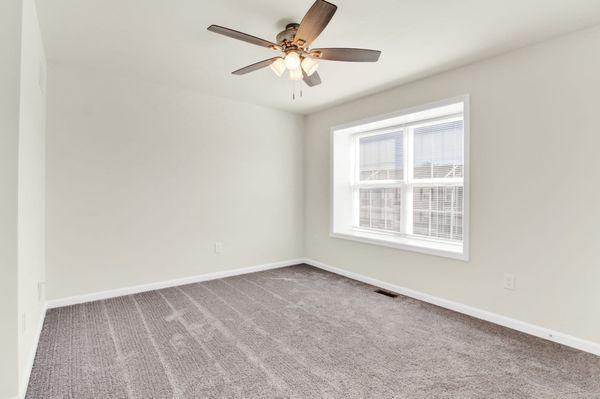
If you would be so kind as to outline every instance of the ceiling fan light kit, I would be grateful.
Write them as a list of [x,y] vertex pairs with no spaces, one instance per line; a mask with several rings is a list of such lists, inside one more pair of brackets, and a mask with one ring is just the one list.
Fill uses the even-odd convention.
[[309,76],[311,76],[318,68],[318,63],[311,57],[305,57],[302,61],[301,66],[304,71]]
[[309,49],[310,44],[321,34],[337,10],[337,6],[324,0],[316,0],[303,18],[300,24],[296,23],[288,24],[285,29],[276,36],[276,43],[231,29],[216,25],[209,26],[208,30],[217,33],[242,41],[283,52],[282,56],[275,57],[255,63],[232,72],[232,74],[241,75],[269,66],[274,73],[280,77],[288,70],[290,80],[295,81],[303,80],[310,87],[321,84],[321,79],[317,72],[318,66],[317,60],[325,60],[351,62],[377,62],[382,52],[376,50],[349,48],[329,48]]
[[289,72],[289,76],[290,80],[294,81],[298,81],[303,79],[303,77],[304,77],[301,69],[299,68],[295,68],[297,69],[290,69]]
[[273,61],[270,65],[271,70],[279,77],[281,77],[286,70],[286,66],[284,61],[283,58],[279,57],[277,59]]
[[297,52],[293,51],[289,51],[286,55],[284,59],[285,65],[289,70],[294,70],[300,67],[301,61],[300,57]]

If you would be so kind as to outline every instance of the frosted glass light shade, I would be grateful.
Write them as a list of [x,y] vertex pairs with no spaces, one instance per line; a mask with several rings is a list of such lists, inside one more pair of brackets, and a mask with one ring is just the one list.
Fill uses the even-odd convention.
[[283,59],[282,58],[278,58],[270,64],[270,67],[273,72],[279,77],[281,77],[285,71],[286,69],[285,63]]
[[289,70],[293,70],[299,68],[301,62],[300,57],[297,52],[291,51],[286,56],[284,60],[285,64],[285,65]]
[[316,71],[318,67],[318,63],[312,58],[308,57],[305,57],[302,61],[301,65],[303,70],[304,70],[307,75],[310,76]]
[[289,74],[290,80],[298,81],[303,79],[303,75],[302,70],[299,66],[298,68],[289,70]]

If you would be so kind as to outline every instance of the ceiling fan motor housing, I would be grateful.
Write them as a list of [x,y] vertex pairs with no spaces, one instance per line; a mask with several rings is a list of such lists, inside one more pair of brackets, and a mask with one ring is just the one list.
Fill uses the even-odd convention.
[[298,23],[290,23],[286,25],[286,29],[279,33],[276,37],[276,42],[281,45],[282,45],[287,42],[291,42],[293,41],[297,31],[298,31],[299,25]]

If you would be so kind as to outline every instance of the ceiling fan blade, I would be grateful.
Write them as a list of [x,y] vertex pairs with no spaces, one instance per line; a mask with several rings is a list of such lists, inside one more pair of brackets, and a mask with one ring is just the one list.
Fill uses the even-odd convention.
[[250,65],[232,72],[232,74],[237,75],[243,75],[263,68],[268,66],[274,61],[281,57],[272,57],[274,58],[267,59]]
[[212,32],[220,34],[239,40],[243,41],[263,47],[275,49],[280,47],[276,44],[271,42],[248,34],[224,27],[216,25],[211,25],[206,29]]
[[310,54],[319,59],[336,61],[355,62],[377,62],[382,51],[375,50],[350,48],[322,48],[318,49],[312,49]]
[[300,43],[303,47],[309,44],[314,41],[325,28],[337,10],[337,6],[324,0],[316,0],[303,18],[293,40]]
[[321,84],[321,79],[318,73],[319,72],[314,72],[313,74],[309,76],[303,71],[303,79],[306,84],[310,87],[312,87]]

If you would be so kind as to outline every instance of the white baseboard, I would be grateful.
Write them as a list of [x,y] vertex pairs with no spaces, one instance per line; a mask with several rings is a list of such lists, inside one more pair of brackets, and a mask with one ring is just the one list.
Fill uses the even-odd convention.
[[24,399],[26,395],[27,390],[37,351],[38,346],[45,318],[47,307],[47,303],[44,303],[41,310],[41,316],[38,321],[35,333],[36,333],[33,344],[33,347],[28,358],[25,370],[25,374],[21,377],[20,376],[19,392],[18,396],[14,399]]
[[356,273],[352,272],[311,259],[304,259],[304,263],[337,274],[419,300],[490,322],[541,338],[600,356],[600,343],[589,341],[525,322],[466,305],[448,300],[393,284],[388,283]]
[[146,284],[115,289],[87,294],[51,300],[47,301],[47,308],[49,309],[100,300],[160,289],[222,278],[256,272],[300,264],[304,262],[304,259],[293,259],[291,260],[281,261],[272,263],[252,266],[223,271],[208,273],[200,275]]

